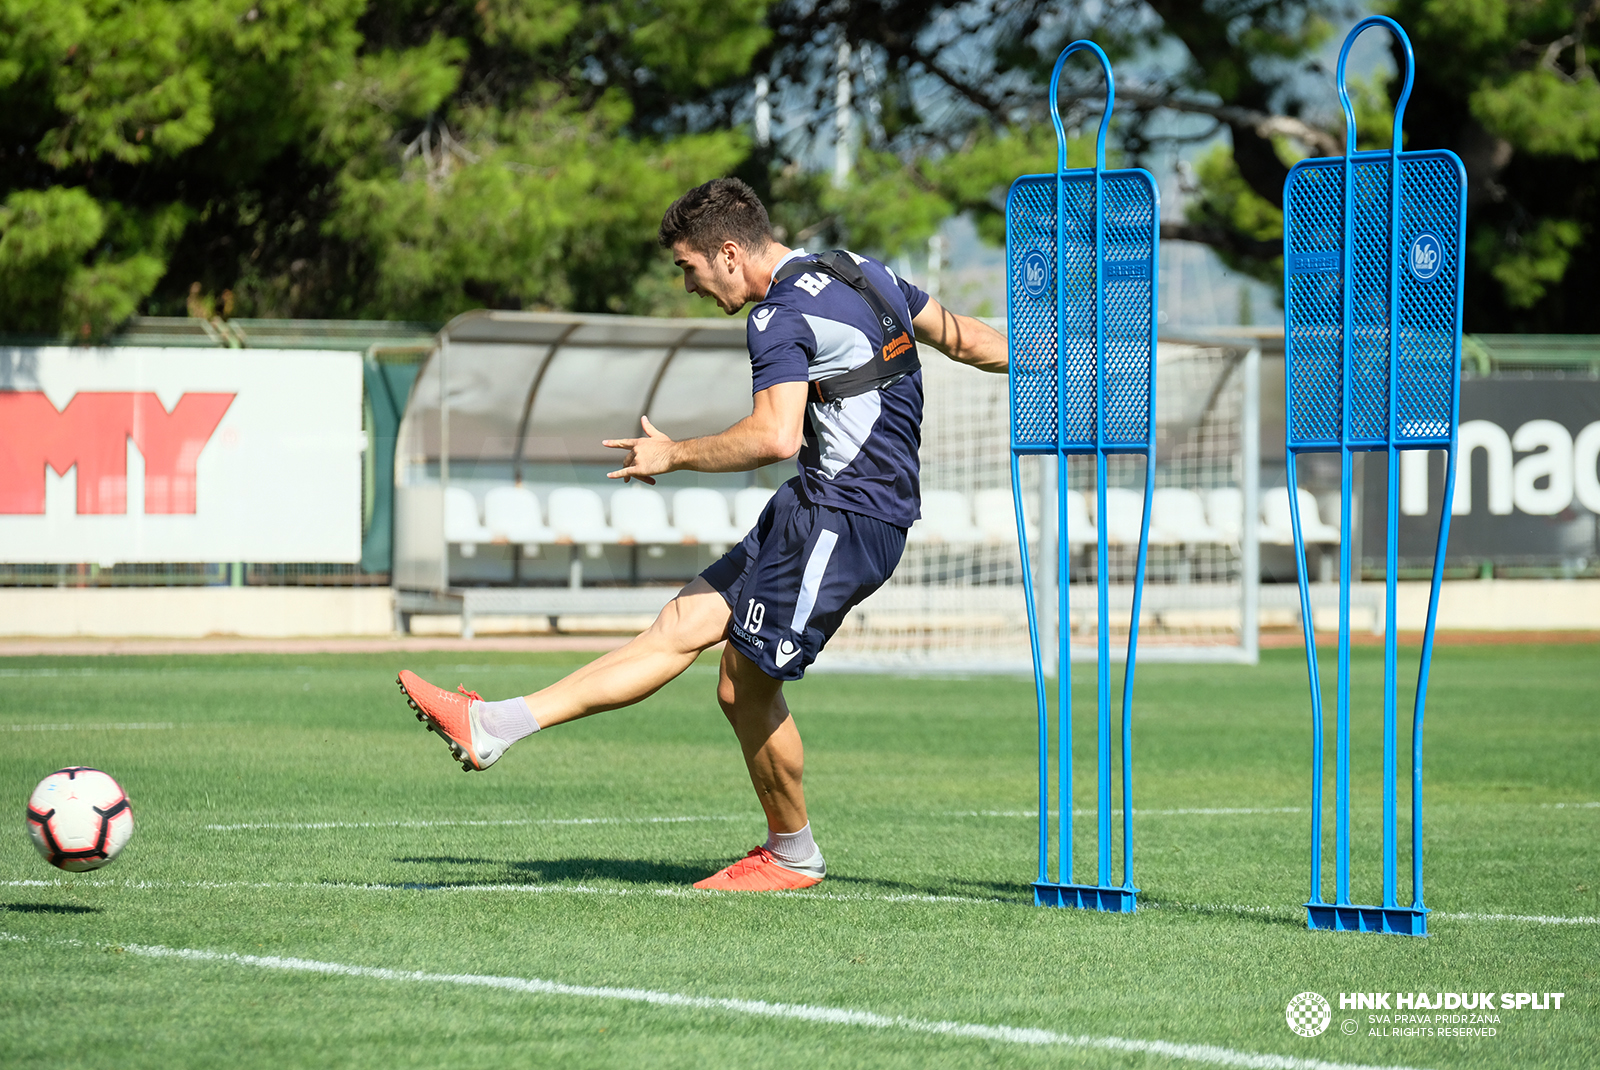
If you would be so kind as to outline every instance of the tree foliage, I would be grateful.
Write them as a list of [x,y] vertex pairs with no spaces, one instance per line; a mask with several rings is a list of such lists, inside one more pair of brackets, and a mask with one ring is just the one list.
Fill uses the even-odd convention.
[[[1054,169],[1055,144],[1043,90],[1059,48],[1078,36],[1101,42],[1118,66],[1113,161],[1167,169],[1183,144],[1221,140],[1195,160],[1184,215],[1163,222],[1164,237],[1206,242],[1240,271],[1277,281],[1283,181],[1296,158],[1342,152],[1343,126],[1324,56],[1355,0],[756,0],[0,0],[0,331],[99,337],[131,313],[442,318],[472,306],[678,313],[692,310],[652,241],[662,208],[688,185],[735,172],[761,189],[790,239],[892,253],[919,245],[951,214],[968,213],[988,240],[1002,239],[1004,190],[1015,175]],[[1454,148],[1469,167],[1469,330],[1600,331],[1594,249],[1600,229],[1600,91],[1591,62],[1600,0],[1386,0],[1417,46],[1418,77],[1405,122],[1409,146]],[[837,189],[827,175],[839,43],[851,45],[858,139],[852,181]],[[1104,95],[1097,67],[1073,62],[1061,97],[1073,166],[1086,164]],[[1387,143],[1393,83],[1353,82],[1363,147]],[[757,146],[748,134],[756,78],[770,79],[782,136]]]
[[[1057,51],[1073,38],[1088,37],[1106,47],[1118,70],[1116,140],[1124,160],[1166,169],[1180,145],[1225,136],[1222,144],[1198,159],[1183,220],[1164,223],[1163,236],[1211,244],[1232,267],[1268,281],[1281,282],[1281,205],[1287,170],[1300,157],[1343,153],[1344,127],[1326,54],[1335,31],[1369,9],[1348,0],[1106,0],[1090,6],[1055,0],[978,0],[952,5],[899,0],[791,1],[774,7],[772,68],[795,84],[814,84],[817,129],[830,111],[818,72],[840,37],[871,51],[881,65],[866,106],[869,148],[901,161],[904,212],[868,212],[863,236],[905,242],[926,230],[928,177],[975,147],[1048,134],[1045,87]],[[1406,115],[1407,146],[1451,148],[1463,158],[1469,173],[1468,330],[1600,331],[1600,278],[1593,267],[1600,226],[1600,88],[1592,66],[1600,4],[1593,0],[1382,0],[1370,7],[1392,15],[1407,28],[1416,50],[1417,80]],[[1361,149],[1388,145],[1397,81],[1351,79]],[[1012,170],[983,174],[967,165],[964,196],[947,200],[993,233]],[[1069,67],[1061,103],[1070,128],[1095,119],[1103,102],[1099,72],[1086,65]],[[864,170],[858,195],[892,186],[884,160],[876,157]],[[817,196],[810,213],[818,220],[834,219],[840,197]],[[1013,166],[1024,153],[1002,157]]]
[[769,37],[764,0],[390,0],[0,0],[0,330],[90,337],[103,333],[136,309],[173,313],[222,298],[244,315],[442,317],[473,305],[624,310],[640,300],[637,283],[653,262],[653,230],[665,205],[689,184],[730,171],[748,154],[748,138],[738,130],[654,131],[649,120],[744,73]]
[[1401,0],[1393,13],[1409,30],[1418,50],[1417,88],[1407,114],[1407,133],[1414,144],[1453,147],[1467,164],[1469,179],[1468,329],[1600,332],[1600,273],[1593,264],[1600,235],[1600,87],[1589,59],[1595,55],[1600,6],[1595,0],[1543,0],[1534,4],[1504,0]]

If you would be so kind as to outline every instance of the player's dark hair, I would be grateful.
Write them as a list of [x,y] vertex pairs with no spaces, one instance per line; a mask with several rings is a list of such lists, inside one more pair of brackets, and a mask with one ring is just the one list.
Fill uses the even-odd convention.
[[734,241],[753,254],[763,251],[773,240],[770,220],[766,209],[753,189],[737,178],[719,178],[693,188],[675,201],[665,213],[658,232],[659,244],[667,249],[682,241],[695,251],[710,258],[725,241]]

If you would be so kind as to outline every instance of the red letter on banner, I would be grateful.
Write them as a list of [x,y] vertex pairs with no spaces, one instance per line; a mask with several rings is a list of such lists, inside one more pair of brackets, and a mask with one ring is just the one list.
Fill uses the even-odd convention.
[[185,393],[168,415],[155,393],[141,393],[137,397],[131,435],[145,461],[144,514],[195,514],[197,509],[196,470],[198,458],[236,395],[220,393]]
[[46,465],[60,476],[77,467],[77,514],[84,515],[126,513],[127,441],[131,434],[145,460],[146,471],[145,514],[196,513],[195,473],[198,457],[236,395],[203,393],[184,394],[169,415],[154,392],[83,392],[75,395],[60,413],[42,392],[0,392],[0,514],[44,514]]
[[79,393],[59,414],[43,392],[0,392],[0,514],[42,514],[45,510],[45,465],[62,475],[77,465],[77,513],[82,514],[113,514],[126,512],[126,442],[133,423],[134,394],[127,392]]

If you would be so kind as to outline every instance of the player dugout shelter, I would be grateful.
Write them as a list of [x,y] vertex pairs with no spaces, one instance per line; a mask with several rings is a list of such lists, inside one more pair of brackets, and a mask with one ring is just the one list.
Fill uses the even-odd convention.
[[743,320],[683,319],[479,310],[458,316],[442,329],[418,377],[401,422],[396,448],[394,584],[402,627],[413,613],[461,613],[467,635],[475,614],[542,615],[653,613],[688,579],[744,534],[775,487],[793,471],[790,462],[748,474],[671,473],[652,486],[606,479],[623,461],[624,452],[602,446],[602,439],[640,436],[643,414],[673,439],[721,431],[750,413],[751,377]]

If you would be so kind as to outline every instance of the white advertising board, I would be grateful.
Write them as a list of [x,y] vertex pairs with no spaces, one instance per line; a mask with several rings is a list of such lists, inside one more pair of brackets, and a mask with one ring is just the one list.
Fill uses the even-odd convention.
[[357,353],[287,350],[48,347],[0,349],[0,560],[13,563],[271,562],[359,562],[361,537],[362,368]]

